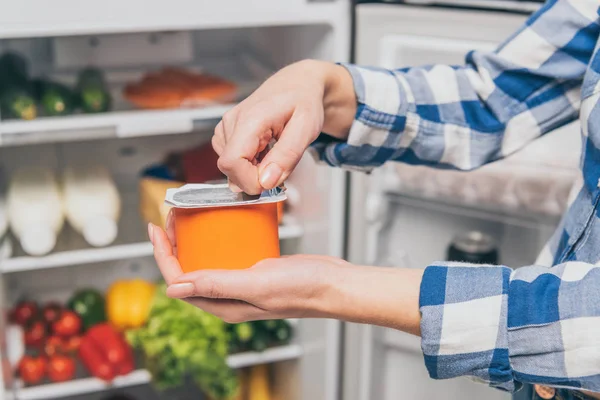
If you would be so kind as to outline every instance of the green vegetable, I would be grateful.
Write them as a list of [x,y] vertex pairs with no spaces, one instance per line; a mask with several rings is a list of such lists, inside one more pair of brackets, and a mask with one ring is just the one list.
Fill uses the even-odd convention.
[[98,291],[91,289],[84,289],[75,293],[67,303],[67,307],[77,313],[82,318],[83,325],[86,330],[95,325],[106,321],[105,305],[105,301],[102,295]]
[[112,100],[103,76],[102,72],[93,68],[88,68],[81,71],[79,75],[76,90],[82,110],[87,113],[107,112],[111,106]]
[[15,53],[9,52],[0,56],[0,112],[3,118],[16,118],[28,120],[34,119],[37,114],[36,106],[32,88],[28,76],[28,68],[27,63],[23,57]]
[[269,347],[283,345],[289,343],[292,337],[293,331],[291,326],[287,320],[268,320],[266,321],[257,321],[241,323],[242,324],[229,325],[227,329],[229,337],[229,348],[232,353],[244,351],[262,351]]
[[68,115],[74,112],[76,104],[74,93],[66,85],[51,81],[35,80],[34,85],[36,96],[42,108],[45,115],[52,116]]
[[180,386],[188,373],[195,382],[207,395],[216,400],[229,399],[237,394],[239,385],[237,374],[227,366],[228,347],[226,325],[218,318],[182,301],[169,298],[165,295],[166,285],[162,285],[157,288],[147,324],[141,328],[127,332],[127,339],[133,347],[141,350],[146,359],[146,367],[152,373],[154,383],[160,390]]
[[28,66],[27,61],[19,54],[12,52],[5,52],[0,58],[0,81],[3,86],[24,86],[29,81]]
[[37,114],[36,102],[30,90],[23,87],[11,86],[9,87],[4,87],[0,93],[0,112],[3,118],[16,118],[26,120],[31,120],[36,118]]

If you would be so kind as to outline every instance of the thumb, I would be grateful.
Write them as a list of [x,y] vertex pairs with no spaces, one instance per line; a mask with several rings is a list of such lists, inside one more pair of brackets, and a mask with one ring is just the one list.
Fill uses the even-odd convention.
[[294,113],[274,145],[265,156],[261,162],[259,168],[259,183],[265,189],[271,189],[279,185],[285,181],[300,161],[305,151],[320,129],[315,129],[315,124],[308,121],[310,117],[298,113]]

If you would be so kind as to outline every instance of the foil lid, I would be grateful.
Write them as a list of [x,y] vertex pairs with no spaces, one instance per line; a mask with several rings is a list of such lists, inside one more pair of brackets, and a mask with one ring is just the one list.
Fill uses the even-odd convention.
[[230,190],[228,184],[188,184],[178,188],[167,189],[165,203],[170,206],[178,208],[203,208],[216,207],[237,206],[251,204],[257,204],[277,202],[282,201],[286,199],[285,188],[283,185],[270,190],[266,191],[259,195],[249,195],[245,193],[237,193]]

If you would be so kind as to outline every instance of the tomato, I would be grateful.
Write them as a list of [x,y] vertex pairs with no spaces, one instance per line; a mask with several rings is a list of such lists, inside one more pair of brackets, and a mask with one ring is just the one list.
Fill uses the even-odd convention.
[[75,375],[75,362],[73,358],[67,356],[61,355],[55,355],[50,358],[48,366],[48,375],[50,379],[54,382],[62,382],[73,379]]
[[63,311],[63,309],[59,304],[55,303],[48,303],[43,309],[42,311],[42,315],[44,319],[48,324],[52,324],[54,322],[59,319]]
[[44,353],[49,357],[62,353],[65,347],[65,341],[60,337],[55,335],[51,335],[46,341],[44,345]]
[[39,382],[44,378],[46,371],[46,360],[42,357],[34,357],[26,355],[21,359],[18,368],[19,374],[22,380],[26,383],[31,384],[35,384]]
[[30,321],[26,327],[24,335],[24,341],[27,346],[41,346],[46,335],[46,326],[44,322],[40,320],[33,320],[35,321]]
[[65,340],[64,345],[64,350],[67,352],[77,352],[80,346],[81,342],[81,337],[79,336],[73,336]]
[[39,311],[36,303],[29,301],[25,301],[20,303],[19,303],[13,311],[12,316],[14,321],[18,324],[23,326],[27,324],[31,320],[36,317]]
[[55,321],[52,325],[52,329],[54,333],[60,336],[67,337],[76,335],[80,333],[82,325],[81,319],[75,312],[71,311],[64,311],[61,315],[59,319]]

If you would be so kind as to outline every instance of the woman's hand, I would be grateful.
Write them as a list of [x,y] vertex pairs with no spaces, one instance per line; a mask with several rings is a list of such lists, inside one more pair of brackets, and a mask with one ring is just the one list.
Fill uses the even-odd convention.
[[[324,62],[307,60],[293,64],[281,70],[270,78],[250,96],[224,115],[223,119],[216,127],[212,142],[214,149],[219,156],[218,167],[229,179],[231,188],[237,191],[242,190],[250,194],[258,194],[263,190],[275,187],[284,182],[296,166],[307,148],[317,137],[322,130],[336,137],[345,138],[352,122],[356,108],[356,101],[351,77],[344,67]],[[269,150],[268,146],[274,142],[274,146]]]
[[395,328],[414,334],[419,334],[420,315],[418,308],[419,289],[423,270],[382,268],[356,266],[339,259],[323,256],[294,256],[265,260],[249,269],[233,271],[225,270],[202,270],[184,274],[176,257],[176,245],[173,232],[173,221],[170,216],[167,225],[167,233],[154,225],[149,224],[149,235],[154,247],[154,254],[159,267],[168,285],[167,294],[171,297],[182,299],[231,323],[254,320],[289,318],[334,318],[354,322],[367,323]]

